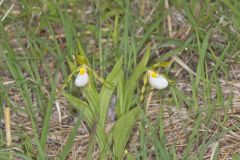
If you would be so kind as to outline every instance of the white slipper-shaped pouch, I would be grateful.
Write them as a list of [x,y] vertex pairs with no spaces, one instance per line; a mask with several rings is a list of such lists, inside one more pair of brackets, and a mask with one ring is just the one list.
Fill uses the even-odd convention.
[[164,77],[151,70],[150,69],[147,73],[148,75],[148,79],[150,86],[151,86],[156,89],[164,89],[168,87],[168,80]]
[[81,67],[78,74],[77,75],[77,76],[74,82],[75,86],[79,87],[83,87],[87,85],[89,80],[89,76],[87,72],[87,69],[85,67]]

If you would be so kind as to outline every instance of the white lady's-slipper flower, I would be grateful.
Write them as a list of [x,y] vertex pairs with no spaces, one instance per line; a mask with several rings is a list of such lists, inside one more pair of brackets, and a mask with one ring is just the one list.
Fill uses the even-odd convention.
[[79,87],[83,87],[86,86],[89,80],[89,75],[88,77],[87,69],[85,67],[81,67],[79,70],[79,72],[74,82],[75,86]]
[[151,70],[150,69],[147,73],[148,75],[148,79],[149,83],[153,88],[158,89],[163,89],[167,88],[168,84],[168,80],[164,77]]

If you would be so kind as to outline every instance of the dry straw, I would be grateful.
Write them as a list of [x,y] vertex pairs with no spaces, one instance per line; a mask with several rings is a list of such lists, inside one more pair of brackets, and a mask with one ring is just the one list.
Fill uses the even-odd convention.
[[11,124],[10,113],[10,108],[8,107],[4,107],[4,112],[5,126],[6,139],[6,143],[7,147],[11,146],[11,129],[10,122]]

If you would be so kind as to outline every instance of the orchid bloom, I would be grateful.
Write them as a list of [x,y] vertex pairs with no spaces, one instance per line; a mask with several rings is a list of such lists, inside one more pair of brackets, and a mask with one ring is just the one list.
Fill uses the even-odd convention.
[[168,80],[164,77],[161,75],[156,73],[155,71],[150,70],[147,72],[149,84],[154,88],[157,89],[163,89],[167,88],[168,84]]
[[83,87],[86,86],[89,80],[89,76],[87,72],[87,68],[85,67],[80,67],[79,72],[74,82],[75,86],[79,87]]

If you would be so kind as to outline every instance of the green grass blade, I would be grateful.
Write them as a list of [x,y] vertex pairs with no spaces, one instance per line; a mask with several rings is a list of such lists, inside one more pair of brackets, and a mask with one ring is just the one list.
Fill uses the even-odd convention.
[[198,85],[200,81],[202,74],[203,76],[204,70],[204,64],[207,51],[208,44],[210,35],[210,31],[208,31],[203,41],[202,46],[200,43],[199,37],[197,32],[198,46],[199,58],[196,74],[196,84]]
[[74,43],[75,45],[74,40],[75,36],[73,35],[76,35],[76,32],[74,28],[73,21],[72,22],[71,17],[68,16],[66,12],[62,12],[62,10],[58,9],[58,10],[62,24],[63,24],[63,27],[66,38],[67,53],[68,57],[69,57],[74,54]]
[[73,129],[72,130],[70,135],[69,136],[67,141],[58,157],[60,157],[61,160],[65,160],[68,154],[71,150],[74,142],[74,138],[76,137],[78,132],[78,127],[79,129],[82,119],[82,118],[80,115],[77,120]]
[[44,122],[42,131],[41,136],[40,142],[42,146],[43,150],[45,148],[46,140],[47,142],[47,137],[49,129],[50,121],[52,110],[54,103],[56,95],[57,78],[58,76],[59,75],[55,74],[55,78],[51,85],[52,86],[51,89],[50,97],[47,105],[46,113],[44,117]]
[[198,130],[200,126],[201,122],[201,116],[200,113],[197,117],[197,119],[195,121],[194,127],[189,137],[186,149],[184,151],[183,156],[183,160],[188,160],[190,156],[191,152],[191,151],[193,148],[194,143],[196,139],[196,137],[198,134]]
[[136,50],[137,53],[139,53],[144,46],[144,45],[152,33],[152,32],[158,28],[160,24],[163,20],[163,17],[159,17],[154,23],[149,26],[147,26],[147,29],[141,40],[138,45],[139,46]]
[[[240,12],[238,8],[237,9],[235,4],[234,4],[229,0],[222,0],[223,3],[230,8],[233,13],[238,17],[240,17]],[[238,3],[238,2],[237,1],[237,3]]]

